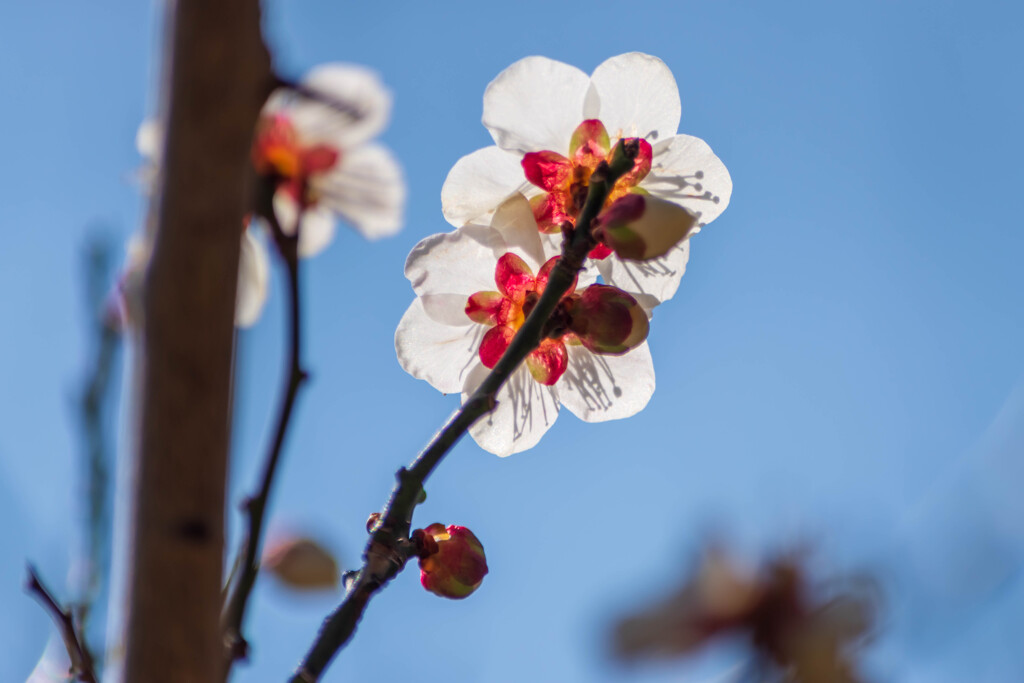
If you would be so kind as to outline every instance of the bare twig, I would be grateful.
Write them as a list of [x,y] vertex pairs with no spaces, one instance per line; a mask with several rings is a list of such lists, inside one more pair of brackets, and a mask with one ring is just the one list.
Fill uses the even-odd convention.
[[268,221],[280,255],[288,272],[288,283],[290,318],[288,352],[288,372],[282,394],[273,438],[266,458],[258,492],[244,503],[248,518],[248,528],[236,563],[238,573],[229,591],[222,615],[222,627],[226,650],[226,674],[234,661],[245,657],[248,647],[242,632],[247,604],[258,574],[260,549],[265,518],[270,492],[278,467],[286,435],[299,389],[308,376],[301,363],[301,300],[299,290],[299,266],[298,249],[300,213],[293,231],[287,234],[281,227],[272,207],[273,179],[267,179],[259,193],[260,199],[259,213]]
[[367,545],[363,567],[357,572],[342,603],[325,621],[312,647],[291,679],[291,683],[315,683],[338,651],[350,640],[371,596],[400,572],[411,555],[407,545],[413,513],[426,480],[449,451],[477,420],[495,408],[498,391],[526,357],[541,342],[545,325],[562,297],[571,286],[595,242],[591,234],[591,225],[601,209],[617,179],[632,169],[638,149],[636,144],[623,141],[617,146],[611,163],[600,166],[591,177],[588,195],[575,227],[566,231],[563,253],[553,270],[540,299],[498,362],[476,390],[408,468],[399,469],[397,476],[398,482]]
[[33,566],[30,563],[27,567],[28,577],[25,590],[33,594],[50,614],[61,635],[71,663],[70,674],[83,683],[97,683],[98,680],[94,671],[93,660],[70,610],[66,609],[61,606],[42,582]]

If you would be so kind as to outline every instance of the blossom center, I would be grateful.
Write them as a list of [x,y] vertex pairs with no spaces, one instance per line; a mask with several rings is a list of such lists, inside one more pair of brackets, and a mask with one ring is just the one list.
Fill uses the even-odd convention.
[[285,189],[298,202],[311,205],[317,200],[308,180],[317,175],[325,173],[335,167],[341,158],[341,150],[326,144],[307,144],[302,141],[289,117],[279,113],[262,117],[257,128],[252,151],[252,159],[257,172],[264,175],[272,175],[280,178],[280,189]]
[[[531,206],[540,232],[557,233],[566,222],[574,225],[588,194],[591,176],[600,163],[611,160],[614,146],[603,123],[597,119],[589,119],[582,122],[574,132],[569,143],[568,156],[549,150],[527,153],[521,161],[527,180],[545,192],[531,199]],[[651,146],[645,139],[638,138],[640,149],[633,169],[616,182],[606,200],[606,206],[631,191],[650,172],[653,154]],[[592,258],[606,258],[612,251],[603,245],[598,245],[591,253]]]
[[[465,312],[472,321],[491,327],[483,335],[478,353],[481,361],[487,368],[493,368],[504,353],[515,335],[538,302],[545,288],[551,272],[558,260],[557,256],[547,261],[536,276],[527,264],[516,254],[509,252],[499,258],[495,271],[495,282],[499,291],[480,291],[468,297]],[[526,363],[536,381],[549,386],[556,383],[568,367],[568,354],[564,343],[574,343],[573,336],[564,321],[568,318],[575,285],[575,281],[561,300],[546,326],[541,344],[527,356]]]
[[[599,354],[621,354],[633,349],[645,340],[649,329],[647,315],[637,301],[627,293],[612,286],[593,284],[577,293],[575,279],[544,323],[541,344],[526,357],[526,364],[535,380],[549,386],[556,384],[568,368],[569,355],[566,345],[582,346],[591,352]],[[538,303],[559,257],[549,259],[535,276],[525,261],[510,251],[499,258],[495,271],[495,282],[499,291],[481,291],[469,296],[464,311],[472,321],[490,327],[482,336],[478,356],[487,368],[494,368],[506,351],[515,335]]]

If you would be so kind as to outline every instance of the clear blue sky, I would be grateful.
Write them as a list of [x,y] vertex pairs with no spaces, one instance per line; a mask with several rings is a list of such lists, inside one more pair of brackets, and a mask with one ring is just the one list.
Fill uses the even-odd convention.
[[[277,520],[319,529],[349,565],[359,559],[366,515],[382,505],[397,467],[410,459],[458,402],[403,373],[393,356],[393,329],[414,295],[400,271],[407,251],[423,236],[448,229],[440,213],[440,184],[455,159],[491,142],[480,122],[482,89],[501,69],[523,56],[540,53],[590,70],[609,56],[634,49],[655,54],[673,68],[683,97],[682,132],[704,137],[728,166],[735,185],[730,209],[697,237],[679,295],[657,311],[650,338],[659,385],[646,411],[627,421],[589,426],[565,413],[536,449],[501,461],[465,441],[432,479],[418,522],[464,523],[480,535],[492,570],[477,595],[462,603],[436,600],[408,570],[374,602],[351,647],[325,680],[441,680],[423,672],[435,662],[446,681],[673,681],[692,670],[698,680],[729,668],[728,654],[688,666],[622,669],[602,654],[613,615],[670,588],[706,535],[720,530],[752,557],[795,542],[811,543],[825,572],[866,568],[879,572],[893,592],[885,629],[869,660],[880,681],[1024,680],[1024,654],[1010,634],[1024,630],[1024,518],[1018,501],[1024,456],[1024,270],[1019,189],[1024,182],[1023,10],[1012,2],[927,0],[832,3],[731,1],[695,2],[340,3],[272,2],[265,17],[278,65],[289,76],[329,59],[362,62],[378,69],[397,95],[393,123],[383,137],[405,164],[410,190],[407,226],[396,238],[369,245],[347,231],[306,269],[308,363],[315,378],[302,398],[272,512]],[[152,103],[156,11],[144,3],[51,1],[0,6],[0,119],[9,161],[0,166],[0,320],[0,513],[3,517],[0,571],[0,680],[24,680],[52,628],[43,613],[21,591],[24,558],[32,558],[57,587],[67,570],[77,496],[76,433],[69,400],[87,362],[80,251],[93,226],[124,239],[140,221],[133,133]],[[276,273],[273,295],[260,325],[242,335],[232,499],[251,488],[281,372],[282,278]],[[305,650],[332,600],[291,601],[267,580],[257,588],[249,632],[255,650],[239,681],[281,681]]]

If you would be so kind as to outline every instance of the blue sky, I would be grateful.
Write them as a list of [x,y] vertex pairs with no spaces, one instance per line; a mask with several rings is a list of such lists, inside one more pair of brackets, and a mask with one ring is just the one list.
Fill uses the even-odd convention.
[[[707,535],[720,532],[751,557],[807,542],[825,574],[869,568],[891,589],[883,630],[867,662],[879,681],[1017,681],[1024,677],[1024,655],[1008,635],[1024,628],[1024,532],[1017,500],[1024,447],[1024,273],[1018,264],[1024,243],[1016,197],[1024,179],[1024,102],[1017,73],[1024,64],[1024,10],[1009,2],[875,1],[856,3],[748,2],[520,3],[271,3],[265,18],[278,67],[290,76],[332,59],[359,62],[378,69],[397,97],[392,124],[383,137],[405,165],[410,191],[406,228],[397,237],[370,245],[346,231],[302,273],[308,305],[306,359],[314,377],[300,403],[272,511],[277,522],[315,528],[349,565],[358,560],[366,515],[382,506],[397,467],[411,459],[457,403],[402,372],[394,357],[393,330],[413,295],[400,269],[417,240],[448,228],[440,213],[439,187],[455,159],[491,142],[480,122],[482,89],[502,69],[525,55],[542,54],[590,70],[609,56],[636,49],[662,57],[675,73],[684,102],[680,131],[705,138],[730,169],[735,185],[730,209],[697,237],[678,296],[657,311],[650,338],[659,386],[647,410],[626,421],[591,426],[565,413],[536,449],[501,460],[463,442],[433,478],[417,521],[465,524],[487,547],[491,573],[478,593],[465,602],[444,602],[424,592],[410,569],[375,600],[353,643],[325,680],[402,680],[434,664],[447,681],[646,681],[707,680],[735,663],[724,651],[693,664],[623,669],[603,654],[613,617],[672,588]],[[140,222],[134,130],[152,106],[157,11],[141,3],[51,1],[0,6],[0,83],[7,95],[0,117],[11,162],[0,166],[3,246],[0,260],[0,511],[5,516],[0,573],[2,680],[23,680],[44,647],[51,624],[21,590],[24,558],[32,558],[56,587],[66,573],[77,505],[76,434],[70,399],[88,360],[80,251],[98,229],[122,241]],[[262,322],[242,335],[232,499],[252,488],[282,369],[282,279],[279,272]],[[249,624],[254,656],[238,681],[282,680],[305,650],[332,599],[293,600],[267,580],[258,586]]]

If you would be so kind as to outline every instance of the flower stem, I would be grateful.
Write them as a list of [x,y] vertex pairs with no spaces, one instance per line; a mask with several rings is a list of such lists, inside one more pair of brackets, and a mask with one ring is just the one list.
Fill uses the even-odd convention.
[[[266,458],[258,492],[246,500],[244,505],[248,520],[248,528],[236,562],[237,574],[228,594],[222,614],[222,629],[226,649],[225,660],[225,681],[234,661],[246,657],[248,646],[242,631],[247,604],[258,574],[260,549],[271,488],[278,468],[284,442],[300,387],[308,378],[308,374],[301,366],[301,313],[299,289],[298,226],[290,235],[283,231],[274,213],[270,200],[265,200],[259,212],[268,222],[280,255],[287,269],[290,317],[290,329],[288,349],[288,372],[278,411],[274,437]],[[272,197],[272,189],[263,188],[262,195]]]
[[637,142],[623,140],[616,146],[611,163],[602,163],[591,177],[587,198],[574,227],[566,230],[562,254],[552,271],[542,295],[498,362],[471,396],[455,413],[408,468],[399,469],[397,483],[379,521],[373,529],[364,556],[364,564],[356,574],[342,602],[325,621],[316,639],[289,683],[315,683],[338,651],[349,641],[372,595],[400,572],[411,555],[408,540],[413,512],[420,500],[424,482],[450,450],[477,420],[494,409],[500,389],[522,362],[542,341],[544,327],[557,305],[574,281],[595,241],[591,234],[591,225],[603,206],[616,181],[632,169],[638,150]]

